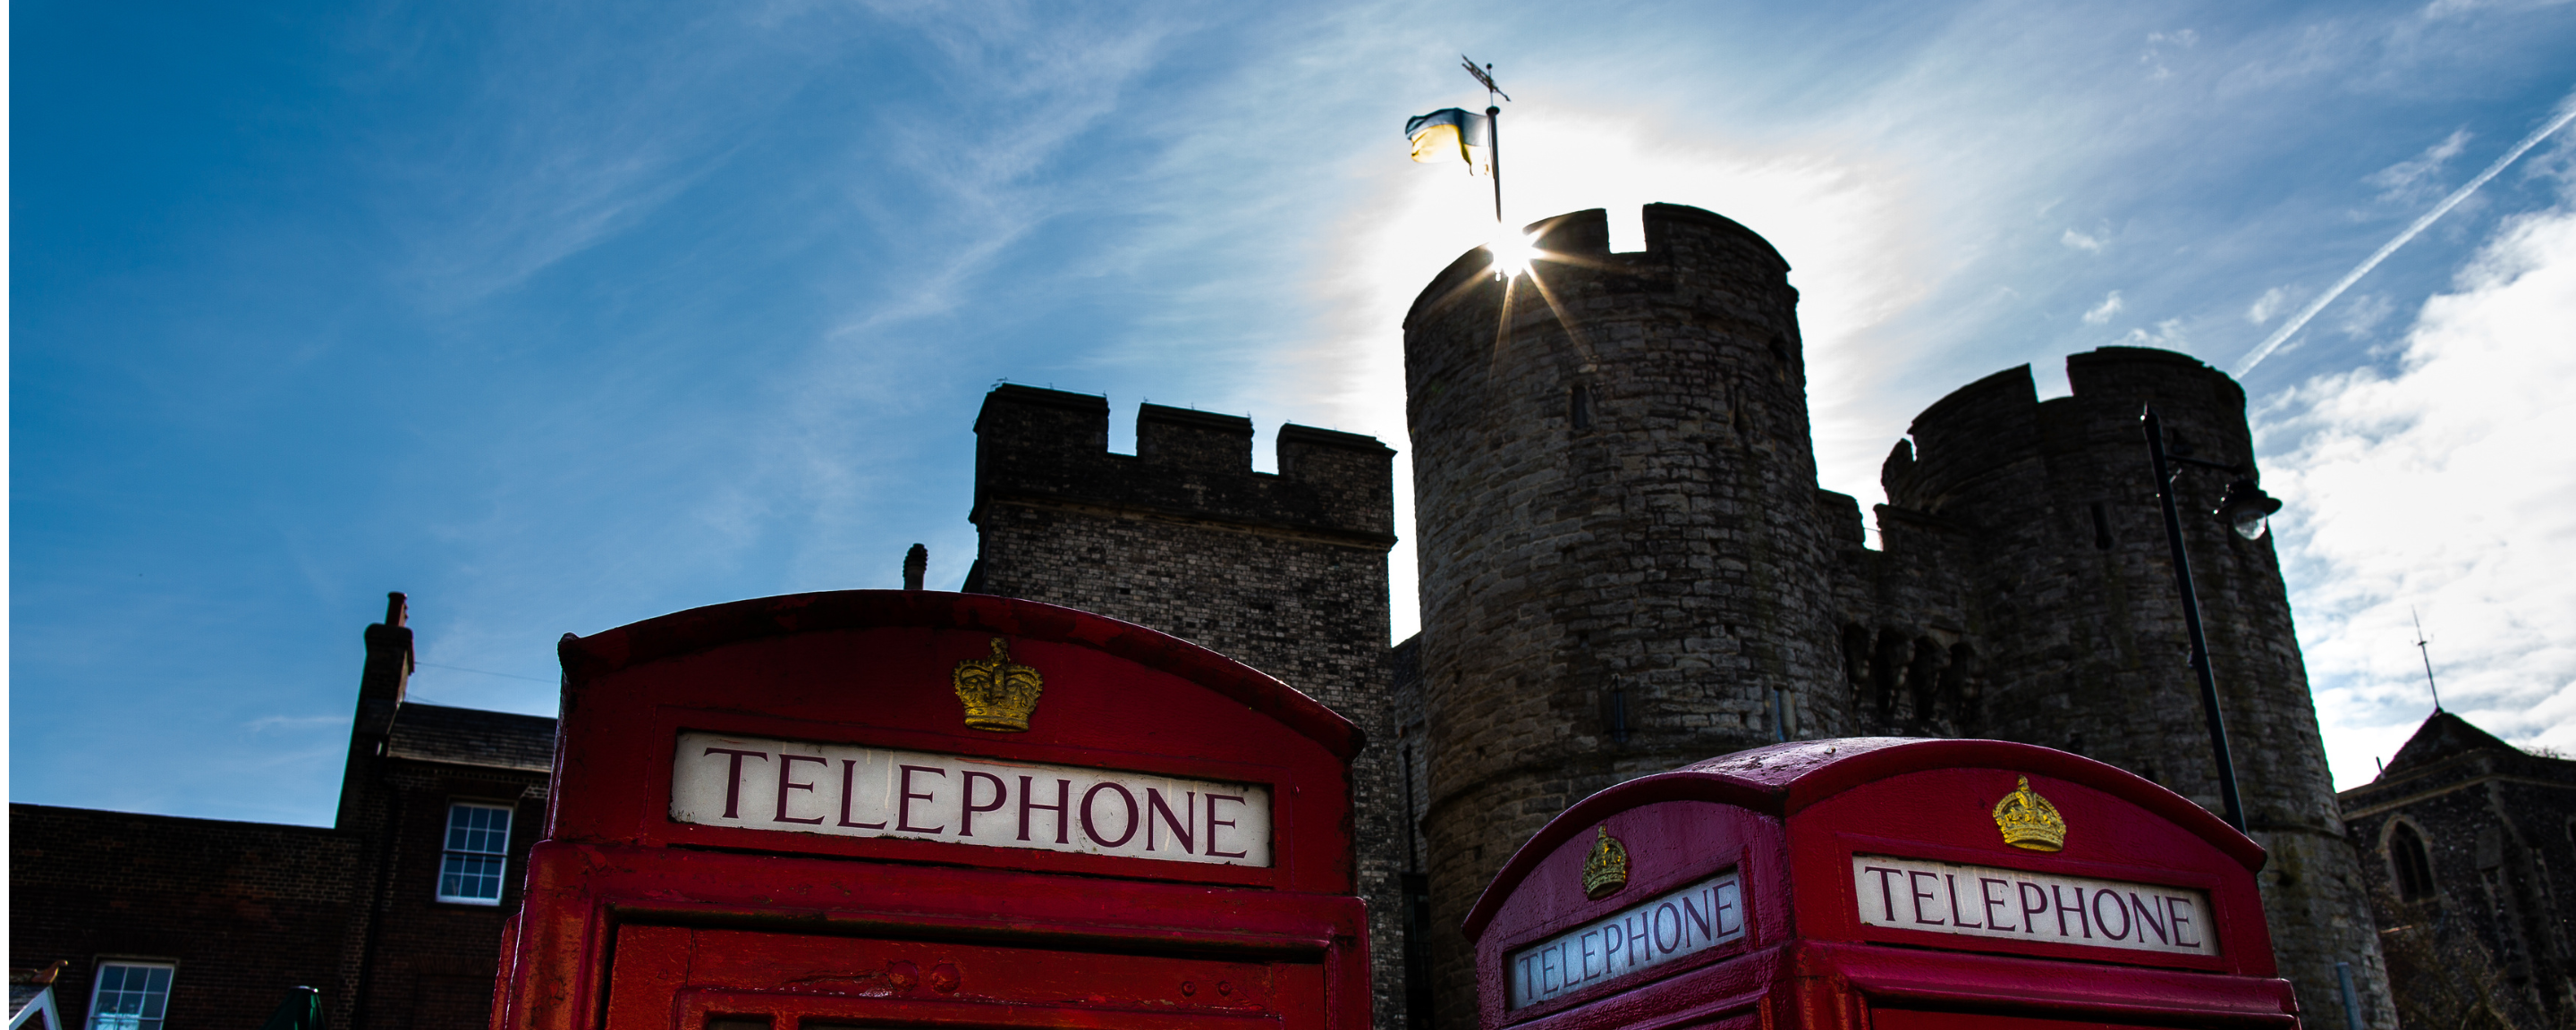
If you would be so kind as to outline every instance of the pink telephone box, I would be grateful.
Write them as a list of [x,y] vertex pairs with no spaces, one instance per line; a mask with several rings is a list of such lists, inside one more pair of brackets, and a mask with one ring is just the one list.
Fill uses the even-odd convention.
[[1782,743],[1630,781],[1595,794],[1560,815],[1508,860],[1463,926],[1475,946],[1481,1026],[1489,1030],[1591,1030],[1742,1027],[1900,1030],[2298,1026],[2293,989],[2278,977],[2254,877],[2266,858],[2260,846],[2184,798],[2113,766],[2040,747],[1994,741],[1867,738]]

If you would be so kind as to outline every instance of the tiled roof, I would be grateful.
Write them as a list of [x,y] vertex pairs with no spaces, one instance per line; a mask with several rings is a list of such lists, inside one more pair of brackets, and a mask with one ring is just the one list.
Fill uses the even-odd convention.
[[545,717],[404,702],[395,717],[388,745],[388,755],[396,758],[542,772],[551,771],[556,733],[556,720]]

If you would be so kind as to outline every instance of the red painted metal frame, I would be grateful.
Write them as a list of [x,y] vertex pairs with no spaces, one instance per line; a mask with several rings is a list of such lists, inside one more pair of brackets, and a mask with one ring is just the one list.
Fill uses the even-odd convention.
[[[1350,723],[1279,681],[1179,639],[1089,613],[998,597],[913,591],[852,591],[759,599],[686,611],[563,643],[563,708],[545,838],[530,853],[525,904],[505,940],[494,1030],[698,1030],[709,1017],[763,1018],[776,1030],[800,1025],[1151,1026],[1173,1030],[1267,1027],[1362,1030],[1370,1017],[1364,909],[1355,896],[1348,767],[1362,740]],[[1256,868],[890,838],[859,838],[675,823],[668,816],[675,738],[691,730],[1265,784],[1272,789],[1273,865]],[[949,677],[960,660],[986,658],[995,636],[1009,640],[1011,660],[1040,669],[1045,688],[1027,733],[968,730]],[[1268,991],[1235,990],[1240,972],[1199,987],[1191,970],[1253,968]],[[901,968],[949,970],[946,985],[898,973]]]
[[[1778,744],[1615,785],[1569,808],[1511,856],[1462,926],[1475,945],[1480,1022],[1487,1030],[1652,1030],[1688,1027],[1948,1027],[1990,1022],[2018,1027],[2153,1026],[2295,1027],[2297,1007],[2287,982],[2277,978],[2254,876],[2266,858],[2260,846],[2188,800],[2117,768],[2049,749],[2006,742],[1863,738]],[[2209,894],[2217,956],[2190,956],[1866,926],[1860,920],[1850,861],[1858,853],[2196,888]],[[1506,957],[1521,948],[1731,866],[1741,870],[1748,930],[1741,940],[1517,1010],[1506,1011]],[[2025,775],[2070,825],[2064,850],[2046,854],[2004,844],[1989,809]],[[1599,901],[1584,898],[1580,875],[1598,825],[1628,849],[1631,880]]]

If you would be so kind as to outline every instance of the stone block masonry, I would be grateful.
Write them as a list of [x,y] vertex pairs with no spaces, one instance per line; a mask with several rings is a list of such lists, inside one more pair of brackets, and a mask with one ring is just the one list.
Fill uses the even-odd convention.
[[[1404,326],[1424,627],[1398,706],[1423,725],[1411,738],[1431,899],[1433,1011],[1442,1030],[1475,1025],[1466,943],[1450,932],[1499,864],[1553,814],[1609,784],[1776,739],[1856,735],[1996,737],[2061,748],[2120,765],[2216,809],[2215,777],[2137,416],[2155,402],[2177,441],[2205,460],[2254,467],[2240,387],[2183,354],[2111,347],[2069,359],[2074,396],[2039,402],[2027,367],[1973,382],[1925,410],[1885,464],[1880,549],[1867,548],[1856,500],[1818,489],[1789,265],[1753,231],[1704,210],[1649,204],[1644,253],[1610,254],[1602,211],[1579,212],[1536,224],[1545,258],[1532,276],[1498,283],[1482,250],[1464,255],[1420,294]],[[2186,531],[2252,832],[2273,856],[2261,882],[2275,949],[2312,1025],[2343,1025],[2335,962],[2353,964],[2368,1026],[2394,1025],[2369,909],[2338,815],[2273,548],[2203,517]],[[2183,509],[2212,509],[2227,477],[2193,473],[2181,481]]]
[[1148,404],[1139,411],[1136,456],[1107,452],[1108,404],[1101,397],[1007,385],[989,393],[977,422],[976,523],[981,547],[966,590],[1029,599],[1101,613],[1187,639],[1268,673],[1328,705],[1361,728],[1370,744],[1353,766],[1357,879],[1370,911],[1375,1021],[1381,1027],[1404,1026],[1401,818],[1390,691],[1387,552],[1393,543],[1392,450],[1370,437],[1288,424],[1277,434],[1277,474],[1257,473],[1251,467],[1253,428],[1250,419]]
[[[2164,418],[2170,444],[2212,462],[2255,468],[2243,391],[2224,374],[2171,351],[2109,347],[2068,358],[2072,396],[2038,401],[2028,366],[1995,374],[1952,393],[1921,413],[1883,466],[1882,552],[1844,544],[1831,574],[1837,588],[1847,677],[1870,733],[2003,738],[2067,750],[2121,766],[2219,811],[2215,766],[2195,678],[2183,657],[2187,639],[2139,417],[2151,402]],[[2243,539],[2210,515],[2232,474],[2194,469],[2180,474],[2177,497],[2251,833],[2271,854],[2260,881],[2281,974],[2294,982],[2311,1025],[2344,1026],[2335,962],[2354,965],[2367,1025],[2388,1025],[2393,1013],[2367,900],[2340,820],[2272,541]]]
[[1496,869],[1523,840],[1571,803],[1619,781],[1781,738],[1792,712],[1800,731],[1828,736],[1850,723],[1836,660],[1832,597],[1825,584],[1828,545],[1808,431],[1804,374],[1787,263],[1761,238],[1734,222],[1695,208],[1648,205],[1645,253],[1610,254],[1603,211],[1576,212],[1534,227],[1548,259],[1531,278],[1495,282],[1481,250],[1459,259],[1420,295],[1406,321],[1408,415],[1413,443],[1423,620],[1420,685],[1430,782],[1426,810],[1436,1025],[1462,1030],[1475,1022],[1467,943],[1453,930]]

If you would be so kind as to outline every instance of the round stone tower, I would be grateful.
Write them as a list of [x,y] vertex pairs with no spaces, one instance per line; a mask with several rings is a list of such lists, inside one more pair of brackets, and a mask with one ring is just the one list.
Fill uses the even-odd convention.
[[[1785,261],[1765,240],[1733,221],[1692,207],[1645,207],[1646,252],[1610,254],[1604,211],[1580,211],[1535,225],[1542,255],[1530,274],[1498,282],[1482,249],[1458,259],[1418,297],[1404,324],[1423,622],[1421,664],[1428,775],[1422,826],[1432,869],[1430,927],[1454,927],[1500,863],[1550,817],[1594,791],[1629,778],[1788,736],[1832,735],[1848,725],[1849,691],[1842,687],[1794,303]],[[1435,930],[1430,943],[1441,1028],[1473,1026],[1473,990],[1463,940]]]
[[[1939,532],[1890,533],[1885,562],[1952,568],[1980,655],[1981,703],[1967,733],[2065,749],[2126,768],[2220,812],[2215,769],[2140,419],[2144,405],[2157,407],[2171,448],[2200,460],[2255,469],[2241,386],[2185,354],[2109,346],[2067,359],[2071,396],[2038,401],[2026,366],[1963,387],[1922,412],[1884,467],[1883,483],[1892,507],[1930,517]],[[2271,853],[2260,880],[2281,973],[2295,983],[2310,1026],[2345,1026],[2334,963],[2352,963],[2366,1026],[2394,1025],[2372,918],[2343,829],[2272,539],[2245,540],[2211,514],[2233,474],[2194,467],[2180,472],[2176,496],[2250,833]]]

